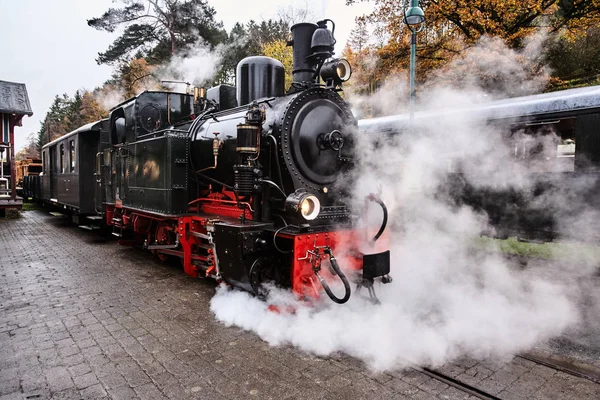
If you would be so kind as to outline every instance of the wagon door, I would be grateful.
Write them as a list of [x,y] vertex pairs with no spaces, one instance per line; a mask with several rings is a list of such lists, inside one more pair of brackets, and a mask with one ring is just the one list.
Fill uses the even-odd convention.
[[49,175],[50,199],[56,199],[56,183],[57,175],[56,177],[57,172],[56,159],[56,146],[50,147],[48,152],[50,160],[49,165]]
[[111,182],[106,178],[110,178],[110,168],[111,162],[110,153],[110,133],[108,127],[108,120],[103,120],[100,132],[95,162],[94,183],[95,181],[94,192],[94,199],[96,212],[99,214],[104,214],[104,205],[107,201],[106,194],[106,186]]

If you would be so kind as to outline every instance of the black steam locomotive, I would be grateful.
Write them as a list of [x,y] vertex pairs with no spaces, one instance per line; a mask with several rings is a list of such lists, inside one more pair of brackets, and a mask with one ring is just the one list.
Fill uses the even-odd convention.
[[[350,282],[366,287],[375,301],[373,283],[376,278],[389,282],[389,251],[374,252],[375,242],[384,230],[387,212],[382,201],[375,195],[367,197],[382,207],[385,217],[376,238],[365,242],[363,233],[355,229],[355,219],[344,200],[347,196],[347,172],[352,168],[353,148],[352,136],[357,133],[357,122],[347,104],[338,94],[343,82],[350,77],[350,67],[346,60],[333,59],[334,30],[328,29],[329,19],[316,23],[300,23],[291,27],[293,52],[293,84],[288,92],[284,94],[284,67],[278,60],[260,56],[246,58],[238,64],[236,86],[221,85],[207,90],[195,89],[193,95],[167,92],[145,92],[114,107],[108,118],[83,127],[42,147],[43,173],[38,182],[31,183],[31,194],[67,210],[81,226],[90,229],[101,223],[111,228],[113,234],[153,252],[160,258],[177,257],[181,259],[185,272],[192,277],[210,277],[263,296],[267,282],[291,289],[301,298],[318,298],[324,290],[333,301],[344,304],[351,295]],[[338,279],[344,285],[344,295],[338,298],[328,285]],[[363,248],[372,249],[373,254],[364,254]]]

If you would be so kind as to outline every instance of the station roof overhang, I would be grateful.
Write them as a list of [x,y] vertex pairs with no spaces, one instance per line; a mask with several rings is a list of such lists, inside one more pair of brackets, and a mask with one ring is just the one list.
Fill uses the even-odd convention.
[[25,84],[5,81],[0,80],[0,114],[6,114],[10,115],[13,121],[14,125],[20,125],[22,119],[25,115],[29,116],[33,115]]

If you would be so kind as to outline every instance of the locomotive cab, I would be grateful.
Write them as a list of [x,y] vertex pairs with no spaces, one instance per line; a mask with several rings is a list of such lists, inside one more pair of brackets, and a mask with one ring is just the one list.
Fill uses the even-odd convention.
[[154,134],[190,117],[194,113],[193,100],[192,96],[188,94],[157,91],[146,91],[117,105],[110,110],[111,144],[131,143],[137,140],[153,136]]

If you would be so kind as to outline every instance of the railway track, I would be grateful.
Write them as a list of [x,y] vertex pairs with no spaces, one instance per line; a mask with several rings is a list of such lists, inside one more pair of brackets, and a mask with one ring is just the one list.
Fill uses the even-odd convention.
[[500,398],[488,393],[483,390],[467,384],[460,381],[449,376],[429,368],[417,368],[416,370],[432,378],[437,380],[477,398],[485,400],[501,400]]
[[[600,384],[600,369],[592,366],[571,361],[566,360],[557,356],[550,355],[550,356],[528,353],[523,353],[514,357],[524,359],[569,375]],[[465,383],[452,377],[430,368],[422,367],[420,368],[415,368],[415,370],[429,377],[437,380],[468,394],[477,398],[485,400],[500,400],[502,399],[481,389]]]
[[600,368],[594,367],[589,365],[567,360],[559,357],[550,355],[550,356],[529,353],[526,353],[515,356],[518,358],[524,359],[570,375],[591,381],[600,385]]

